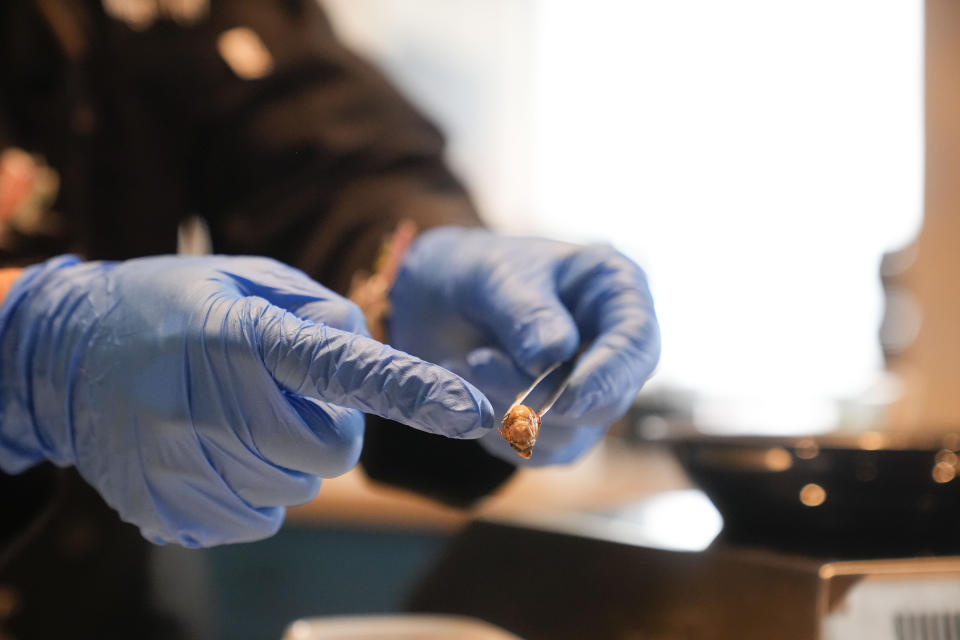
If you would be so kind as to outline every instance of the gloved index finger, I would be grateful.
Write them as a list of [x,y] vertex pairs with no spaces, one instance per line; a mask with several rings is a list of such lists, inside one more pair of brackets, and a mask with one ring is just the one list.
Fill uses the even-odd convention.
[[259,324],[264,363],[276,381],[288,391],[381,416],[427,432],[457,438],[478,438],[494,426],[494,413],[488,399],[474,387],[452,372],[361,335],[302,320],[273,306],[268,313],[264,313]]

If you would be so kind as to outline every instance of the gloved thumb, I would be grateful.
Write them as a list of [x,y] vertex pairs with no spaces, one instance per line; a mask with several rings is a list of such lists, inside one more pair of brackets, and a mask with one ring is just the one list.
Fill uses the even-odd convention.
[[263,359],[267,369],[280,386],[289,392],[378,415],[427,432],[457,438],[478,438],[494,426],[495,416],[488,399],[474,387],[452,372],[361,335],[306,321],[267,303],[255,325]]

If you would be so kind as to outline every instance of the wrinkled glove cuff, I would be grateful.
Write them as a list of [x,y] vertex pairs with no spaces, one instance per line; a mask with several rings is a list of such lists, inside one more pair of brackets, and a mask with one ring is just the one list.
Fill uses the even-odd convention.
[[19,473],[45,459],[43,443],[37,431],[31,408],[29,357],[32,351],[32,337],[20,335],[18,328],[18,314],[32,292],[38,290],[55,272],[82,262],[75,255],[62,255],[29,267],[13,283],[0,307],[0,469],[8,473]]

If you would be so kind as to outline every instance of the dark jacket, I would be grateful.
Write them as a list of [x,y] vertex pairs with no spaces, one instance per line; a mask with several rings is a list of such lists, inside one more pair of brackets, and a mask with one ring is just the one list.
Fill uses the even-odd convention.
[[[61,190],[42,232],[17,233],[0,248],[0,264],[27,264],[66,251],[91,259],[115,259],[174,252],[178,223],[194,215],[206,219],[216,253],[268,255],[299,268],[342,293],[356,270],[370,267],[380,243],[402,218],[413,219],[421,229],[443,224],[481,224],[466,192],[444,164],[442,135],[400,96],[377,71],[338,43],[323,12],[313,0],[212,1],[208,14],[183,23],[163,18],[140,30],[107,14],[102,3],[91,0],[11,0],[0,3],[0,147],[15,146],[40,155],[60,173]],[[135,529],[120,522],[75,475],[40,466],[27,477],[0,477],[0,513],[17,514],[0,522],[0,580],[22,585],[21,618],[38,624],[56,594],[82,593],[92,570],[115,560],[128,568],[111,577],[110,592],[91,594],[91,601],[138,597],[143,590],[141,541]],[[508,478],[513,467],[488,455],[474,442],[450,441],[369,417],[362,463],[370,477],[411,488],[453,504],[467,505]],[[273,58],[273,71],[258,79],[240,79],[217,50],[217,36],[240,25],[254,30]],[[62,563],[63,532],[76,527],[77,518],[96,522],[102,544],[84,559]],[[10,623],[18,637],[52,637],[53,628]],[[37,575],[49,568],[63,588],[55,593]],[[75,602],[77,615],[85,619],[100,615]],[[97,629],[97,637],[112,637],[106,627]],[[126,606],[137,616],[141,603]],[[30,600],[37,589],[42,602]]]

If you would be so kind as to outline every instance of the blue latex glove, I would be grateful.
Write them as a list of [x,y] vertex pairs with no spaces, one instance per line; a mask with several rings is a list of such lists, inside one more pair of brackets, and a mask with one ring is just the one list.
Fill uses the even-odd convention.
[[257,539],[273,534],[282,522],[285,506],[307,502],[317,493],[321,478],[342,474],[356,463],[362,442],[364,410],[428,431],[458,438],[479,437],[495,424],[489,401],[454,374],[366,338],[363,317],[355,306],[292,268],[264,258],[160,257],[117,263],[84,263],[66,256],[29,269],[16,281],[0,309],[0,467],[14,474],[43,459],[76,467],[123,519],[137,525],[149,540],[200,546]]
[[[645,275],[632,261],[608,246],[585,247],[543,239],[507,237],[482,230],[447,227],[427,231],[414,242],[405,258],[392,291],[393,312],[389,328],[393,345],[457,372],[482,390],[492,402],[499,418],[520,392],[551,364],[570,359],[584,346],[570,377],[569,387],[546,416],[529,465],[570,462],[601,438],[610,423],[622,416],[656,365],[660,350],[659,331]],[[481,440],[487,449],[510,462],[524,464],[494,430]],[[524,403],[538,410],[550,390],[541,385],[542,392],[531,397]]]

